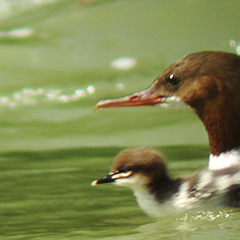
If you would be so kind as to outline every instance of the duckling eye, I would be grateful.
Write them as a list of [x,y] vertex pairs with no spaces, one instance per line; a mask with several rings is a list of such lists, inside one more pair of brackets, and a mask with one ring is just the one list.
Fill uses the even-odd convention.
[[177,85],[180,81],[180,79],[176,77],[172,74],[171,74],[167,80],[167,82],[173,85]]
[[122,173],[123,172],[128,172],[130,170],[128,168],[124,168],[119,171],[120,172]]

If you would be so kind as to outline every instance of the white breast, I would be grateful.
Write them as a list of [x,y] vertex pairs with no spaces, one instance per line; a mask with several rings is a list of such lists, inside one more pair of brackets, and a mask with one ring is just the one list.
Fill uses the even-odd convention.
[[224,169],[222,168],[234,167],[236,166],[240,168],[240,149],[235,149],[230,151],[222,153],[219,155],[218,156],[214,155],[211,154],[209,158],[209,164],[208,168],[211,170]]
[[175,205],[174,206],[174,202],[175,196],[174,196],[165,203],[160,204],[155,198],[154,195],[148,193],[147,190],[143,189],[138,189],[138,191],[134,191],[134,194],[136,198],[137,202],[139,206],[144,212],[153,217],[162,217],[169,214],[178,213],[180,209]]

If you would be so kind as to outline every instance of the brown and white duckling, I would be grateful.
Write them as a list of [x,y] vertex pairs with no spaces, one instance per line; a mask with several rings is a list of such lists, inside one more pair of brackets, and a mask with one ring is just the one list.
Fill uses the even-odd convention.
[[116,156],[112,164],[111,171],[108,175],[98,180],[93,181],[91,185],[94,186],[104,183],[112,182],[120,186],[126,186],[132,190],[141,209],[149,215],[155,217],[160,217],[169,214],[177,213],[191,209],[203,210],[207,209],[211,211],[213,207],[221,206],[240,207],[240,173],[238,168],[230,168],[222,170],[204,170],[197,173],[190,178],[180,178],[172,179],[168,174],[166,165],[163,159],[157,151],[148,148],[126,149]]

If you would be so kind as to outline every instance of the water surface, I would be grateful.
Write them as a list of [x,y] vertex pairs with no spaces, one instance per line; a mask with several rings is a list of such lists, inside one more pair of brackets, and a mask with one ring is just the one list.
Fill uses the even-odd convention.
[[188,53],[205,50],[216,50],[234,52],[236,47],[230,47],[229,43],[231,39],[240,41],[239,26],[239,0],[213,2],[205,1],[124,0],[100,1],[63,0],[59,1],[34,1],[29,0],[13,1],[0,1],[0,116],[0,169],[1,173],[0,198],[0,239],[167,239],[239,239],[239,209],[225,209],[166,217],[156,220],[145,215],[138,207],[130,190],[114,186],[110,184],[93,188],[90,185],[93,180],[103,176],[109,171],[112,158],[123,148],[141,146],[152,146],[162,151],[166,157],[172,177],[208,167],[208,141],[204,127],[191,110],[187,108],[173,108],[149,107],[110,109],[94,111],[95,104],[102,99],[124,96],[148,87],[152,82],[169,64]]

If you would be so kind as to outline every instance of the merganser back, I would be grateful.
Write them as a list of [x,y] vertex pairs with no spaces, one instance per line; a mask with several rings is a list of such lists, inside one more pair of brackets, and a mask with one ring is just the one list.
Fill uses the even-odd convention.
[[160,217],[169,214],[173,214],[180,213],[184,211],[192,209],[201,210],[212,210],[222,206],[235,207],[240,207],[240,172],[237,168],[232,168],[221,170],[205,170],[195,174],[188,178],[181,178],[173,179],[168,176],[166,165],[162,158],[157,151],[147,148],[140,148],[138,149],[131,149],[125,150],[115,157],[112,165],[111,172],[106,176],[98,180],[93,181],[91,185],[95,186],[100,184],[112,182],[120,186],[126,186],[133,190],[136,199],[141,209],[151,216],[156,217]]
[[208,51],[190,54],[184,57],[169,66],[154,82],[148,89],[123,98],[110,100],[101,101],[96,105],[96,109],[100,108],[117,107],[133,106],[154,105],[164,103],[171,101],[182,101],[191,107],[196,113],[202,121],[208,133],[211,154],[209,160],[209,169],[217,169],[234,166],[240,167],[240,57],[235,54],[220,52]]

